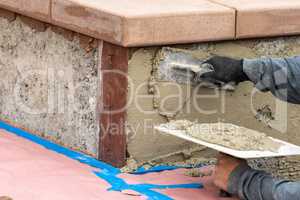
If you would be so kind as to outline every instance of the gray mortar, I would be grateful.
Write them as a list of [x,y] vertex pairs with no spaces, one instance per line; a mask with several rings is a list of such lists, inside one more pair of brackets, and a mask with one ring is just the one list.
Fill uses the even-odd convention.
[[64,145],[84,152],[97,157],[98,141],[98,126],[96,122],[96,104],[98,75],[97,66],[97,50],[95,49],[88,53],[80,47],[79,38],[75,37],[73,41],[69,41],[62,36],[53,32],[49,28],[44,32],[38,32],[32,29],[23,23],[18,18],[12,22],[8,22],[5,18],[0,18],[0,101],[0,118],[26,128]]

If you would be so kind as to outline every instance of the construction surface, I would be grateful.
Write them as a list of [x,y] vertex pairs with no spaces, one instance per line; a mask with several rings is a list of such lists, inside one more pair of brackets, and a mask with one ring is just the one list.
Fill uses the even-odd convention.
[[146,173],[140,175],[120,174],[119,170],[110,166],[95,160],[91,157],[85,156],[50,143],[45,140],[36,137],[26,132],[16,129],[1,122],[1,128],[11,129],[12,133],[1,129],[0,134],[0,166],[1,186],[0,196],[8,196],[15,200],[45,200],[49,199],[62,200],[70,199],[77,200],[92,200],[101,199],[105,200],[116,199],[124,200],[155,199],[168,200],[172,199],[181,200],[195,199],[218,200],[218,190],[212,185],[212,181],[211,173],[212,167],[199,168],[205,176],[195,178],[185,175],[186,169],[180,169],[169,171]]

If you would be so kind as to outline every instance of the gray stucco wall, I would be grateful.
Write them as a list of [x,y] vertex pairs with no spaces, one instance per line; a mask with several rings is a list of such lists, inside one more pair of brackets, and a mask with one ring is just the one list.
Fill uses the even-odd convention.
[[97,86],[98,81],[97,60],[98,59],[97,48],[82,48],[82,37],[78,34],[68,39],[61,34],[57,34],[57,29],[54,27],[47,26],[45,30],[34,29],[23,22],[19,17],[14,20],[9,20],[0,17],[0,118],[21,127],[66,146],[96,156],[98,147],[98,125],[96,122],[96,102],[98,90]]

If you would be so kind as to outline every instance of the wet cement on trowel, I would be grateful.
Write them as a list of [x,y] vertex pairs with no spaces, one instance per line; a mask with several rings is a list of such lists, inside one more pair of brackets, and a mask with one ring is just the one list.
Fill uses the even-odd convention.
[[274,141],[269,137],[265,134],[257,131],[227,123],[195,123],[185,120],[178,120],[176,121],[172,121],[166,124],[162,125],[163,126],[173,130],[182,130],[186,134],[194,138],[210,143],[219,145],[236,150],[243,151],[266,151],[277,152],[282,145],[282,144]]

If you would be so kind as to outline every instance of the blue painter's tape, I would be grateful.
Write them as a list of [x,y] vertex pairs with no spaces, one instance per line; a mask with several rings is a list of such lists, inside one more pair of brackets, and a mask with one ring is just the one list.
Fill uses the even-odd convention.
[[181,168],[182,167],[174,166],[170,166],[163,165],[159,166],[156,166],[149,169],[146,169],[142,167],[138,168],[136,171],[131,173],[132,174],[138,175],[139,174],[143,174],[152,173],[165,171],[169,170],[173,170]]
[[[106,181],[111,185],[110,191],[115,191],[132,190],[137,192],[148,197],[149,200],[171,200],[173,199],[151,189],[168,189],[183,188],[198,189],[203,188],[203,185],[198,183],[187,184],[171,185],[165,185],[143,184],[128,184],[122,179],[116,176],[121,173],[119,169],[107,164],[87,155],[71,150],[39,137],[18,128],[12,126],[0,121],[0,129],[4,129],[19,136],[29,140],[42,146],[48,149],[64,155],[72,159],[88,165],[98,169],[101,171],[93,171],[97,176]],[[141,170],[140,173],[158,172],[166,170],[171,170],[179,168],[177,167],[156,166],[151,170]]]
[[138,168],[136,171],[131,173],[131,174],[140,175],[150,173],[155,173],[164,171],[168,171],[184,168],[188,169],[191,168],[200,168],[206,166],[205,164],[200,164],[196,166],[169,166],[165,165],[155,166],[149,169],[146,169],[143,167]]
[[180,184],[168,185],[164,185],[148,184],[136,184],[136,186],[141,187],[147,189],[176,189],[180,188],[189,189],[199,189],[203,188],[203,185],[198,183],[191,183],[187,184]]
[[148,198],[148,200],[174,200],[166,195],[164,195],[158,192],[150,190],[146,190],[136,187],[138,188],[134,188],[134,190],[138,192],[147,196]]
[[199,183],[184,184],[166,185],[146,184],[128,184],[123,180],[119,178],[114,175],[110,175],[109,173],[103,172],[95,172],[97,171],[93,172],[99,177],[107,181],[111,186],[110,191],[117,191],[132,190],[137,192],[148,197],[148,199],[153,200],[159,199],[160,200],[171,200],[171,198],[158,192],[152,190],[155,189],[175,189],[179,188],[192,189],[199,189],[203,188],[203,185]]

